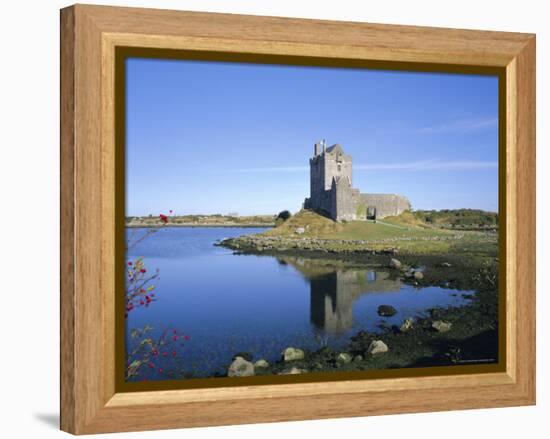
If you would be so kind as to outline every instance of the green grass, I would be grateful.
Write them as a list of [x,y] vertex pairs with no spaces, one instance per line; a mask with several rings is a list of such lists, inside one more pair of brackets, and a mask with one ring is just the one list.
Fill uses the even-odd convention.
[[328,239],[368,240],[377,240],[399,238],[428,238],[438,236],[450,236],[450,232],[432,229],[424,229],[417,227],[406,227],[399,228],[379,222],[376,223],[363,221],[353,221],[343,225],[342,230],[335,233],[329,233],[321,237]]

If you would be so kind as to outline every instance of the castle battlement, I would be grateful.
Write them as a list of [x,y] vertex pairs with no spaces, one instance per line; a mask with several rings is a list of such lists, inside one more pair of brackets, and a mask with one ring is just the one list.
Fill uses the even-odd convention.
[[357,189],[353,187],[352,171],[353,166],[352,157],[346,154],[340,144],[335,144],[327,148],[325,140],[314,144],[314,155],[310,159],[310,197],[305,199],[304,208],[315,210],[328,216],[336,221],[347,220],[365,220],[371,218],[382,218],[386,216],[398,215],[406,210],[410,210],[411,206],[409,201],[405,196],[394,194],[372,194],[362,193]]

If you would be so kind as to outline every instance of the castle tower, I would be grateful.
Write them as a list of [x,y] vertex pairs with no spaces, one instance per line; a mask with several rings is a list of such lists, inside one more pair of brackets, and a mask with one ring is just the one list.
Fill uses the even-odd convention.
[[390,194],[366,194],[353,187],[352,170],[352,157],[345,154],[341,145],[336,144],[327,148],[324,140],[314,145],[314,155],[310,160],[310,197],[304,200],[304,208],[315,210],[330,217],[336,221],[367,220],[367,211],[374,211],[378,218],[393,215],[398,215],[402,212],[411,208],[408,199],[402,195]]
[[314,156],[310,160],[310,195],[312,199],[318,199],[318,196],[324,191],[331,190],[332,184],[334,179],[338,180],[344,177],[348,179],[351,187],[352,185],[352,160],[351,156],[345,154],[341,145],[337,144],[327,148],[323,142],[319,142],[314,145]]
[[345,154],[341,145],[340,144],[336,144],[326,149],[324,156],[324,190],[330,190],[334,179],[339,180],[343,178],[347,178],[351,187],[353,183],[352,176],[352,157]]

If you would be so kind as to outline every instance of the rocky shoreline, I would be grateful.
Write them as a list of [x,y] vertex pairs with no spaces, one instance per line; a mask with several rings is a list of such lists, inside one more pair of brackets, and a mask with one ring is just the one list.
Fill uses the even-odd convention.
[[[330,372],[372,370],[469,364],[492,364],[498,362],[498,261],[469,265],[457,258],[451,263],[440,259],[436,262],[430,260],[422,269],[406,264],[399,259],[386,257],[386,266],[406,282],[418,285],[444,285],[477,291],[473,295],[464,293],[463,297],[470,299],[469,303],[459,307],[431,308],[424,317],[408,316],[398,325],[385,324],[378,332],[360,331],[351,337],[345,348],[337,350],[327,347],[314,351],[292,346],[285,349],[278,360],[271,363],[261,358],[254,358],[248,353],[237,353],[228,366],[226,376],[234,377],[299,374],[313,372]],[[381,305],[378,309],[378,316],[390,317],[398,311],[388,305]],[[463,273],[458,278],[451,273]]]
[[[399,242],[414,241],[428,242],[431,241],[460,241],[464,235],[457,234],[455,235],[426,237],[418,238],[389,238],[381,240],[357,240],[335,239],[326,239],[303,237],[290,238],[277,236],[249,235],[233,238],[228,238],[214,245],[225,247],[236,251],[245,252],[258,253],[275,251],[280,252],[297,251],[314,251],[326,253],[348,253],[379,254],[398,254],[399,250],[394,244]],[[380,249],[380,245],[385,246]]]

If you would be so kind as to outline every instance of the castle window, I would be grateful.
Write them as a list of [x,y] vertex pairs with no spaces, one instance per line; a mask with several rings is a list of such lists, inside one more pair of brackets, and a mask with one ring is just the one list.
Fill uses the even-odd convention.
[[338,163],[337,168],[337,169],[340,173],[341,169],[341,165],[342,164]]

